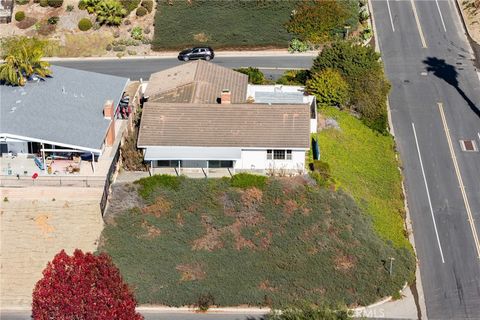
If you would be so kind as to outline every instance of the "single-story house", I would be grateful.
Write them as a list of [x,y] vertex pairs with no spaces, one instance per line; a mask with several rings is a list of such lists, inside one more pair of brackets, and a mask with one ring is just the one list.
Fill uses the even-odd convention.
[[[18,86],[0,85],[0,157],[9,159],[8,166],[15,166],[15,159],[32,159],[43,173],[47,171],[46,158],[51,157],[63,158],[74,154],[81,156],[90,155],[90,159],[95,159],[102,155],[106,147],[111,146],[115,140],[116,134],[116,110],[129,79],[57,66],[51,66],[52,76],[44,79],[37,77],[30,79],[25,86]],[[3,167],[1,174],[12,174],[11,170],[7,173]]]
[[158,168],[174,168],[177,174],[186,169],[200,169],[206,174],[211,168],[225,168],[231,171],[253,171],[263,173],[278,171],[303,172],[305,165],[305,156],[309,146],[311,132],[316,132],[317,115],[315,98],[304,94],[302,87],[276,86],[252,86],[248,84],[248,76],[230,69],[206,61],[198,60],[152,74],[145,92],[148,102],[144,104],[137,146],[144,151],[144,160],[150,164],[151,172],[162,172]]
[[264,173],[283,170],[299,172],[303,172],[305,167],[305,152],[309,149],[310,137],[310,109],[304,105],[232,104],[197,104],[148,102],[143,109],[137,146],[144,150],[144,160],[150,163],[151,169],[162,167],[182,168],[200,168],[206,170],[213,168],[227,168],[233,171],[252,171]]

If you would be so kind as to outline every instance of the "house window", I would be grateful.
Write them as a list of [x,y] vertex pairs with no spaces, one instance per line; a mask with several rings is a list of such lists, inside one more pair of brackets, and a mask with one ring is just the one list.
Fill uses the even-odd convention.
[[292,160],[292,150],[286,150],[286,160]]
[[271,160],[273,159],[272,155],[273,153],[271,149],[267,150],[267,160]]
[[268,149],[267,152],[267,160],[292,160],[292,150],[274,150]]
[[274,150],[274,160],[285,160],[285,152],[286,154],[285,150]]

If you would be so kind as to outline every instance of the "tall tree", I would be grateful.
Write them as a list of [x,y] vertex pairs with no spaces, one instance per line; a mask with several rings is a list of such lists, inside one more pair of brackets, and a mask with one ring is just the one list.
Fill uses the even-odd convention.
[[47,42],[35,38],[19,37],[11,37],[1,42],[2,46],[2,58],[4,61],[0,66],[0,82],[4,82],[7,84],[24,86],[29,76],[36,75],[45,77],[51,74],[51,70],[49,68],[50,64],[42,60]]
[[90,253],[85,253],[77,249],[72,256],[67,255],[63,250],[54,257],[43,272],[43,278],[36,283],[33,294],[32,313],[34,319],[96,319],[139,320],[144,318],[135,311],[136,302],[132,293],[128,287],[123,281],[119,271],[115,266],[108,255],[102,254],[97,256]]
[[364,122],[371,128],[385,134],[387,127],[387,112],[386,101],[390,88],[390,84],[385,76],[379,54],[372,47],[353,44],[345,41],[340,41],[325,47],[314,61],[311,70],[312,77],[316,74],[328,69],[333,69],[339,72],[349,85],[349,106],[353,109],[360,113]]

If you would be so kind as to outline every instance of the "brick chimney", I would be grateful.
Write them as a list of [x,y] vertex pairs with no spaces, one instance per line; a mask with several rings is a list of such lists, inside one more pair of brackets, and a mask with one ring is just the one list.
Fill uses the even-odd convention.
[[109,100],[105,102],[103,110],[104,118],[110,120],[110,124],[105,138],[105,146],[111,146],[114,144],[115,140],[115,124],[114,109],[115,111],[113,100]]
[[231,104],[231,93],[229,89],[223,89],[221,95],[221,104]]

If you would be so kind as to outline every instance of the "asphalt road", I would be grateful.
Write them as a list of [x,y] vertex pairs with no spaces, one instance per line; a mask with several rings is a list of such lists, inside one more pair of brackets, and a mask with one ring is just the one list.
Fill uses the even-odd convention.
[[[140,80],[138,79],[148,80],[150,74],[162,70],[186,63],[173,58],[146,59],[140,58],[138,59],[123,59],[101,60],[54,61],[51,61],[52,64],[84,70],[126,77],[132,80]],[[223,57],[217,55],[212,62],[219,65],[231,68],[236,68],[253,66],[261,69],[268,78],[276,79],[288,68],[300,68],[307,69],[311,67],[314,58],[310,56],[298,56],[294,55],[288,56],[265,56]]]
[[478,151],[480,144],[480,83],[472,60],[473,56],[464,32],[454,0],[402,1],[373,0],[372,4],[377,28],[377,36],[388,78],[392,83],[392,91],[389,97],[393,124],[405,178],[409,207],[412,220],[428,317],[430,319],[480,319],[480,248],[476,239],[480,228],[480,152],[463,152],[459,139],[474,140]]

